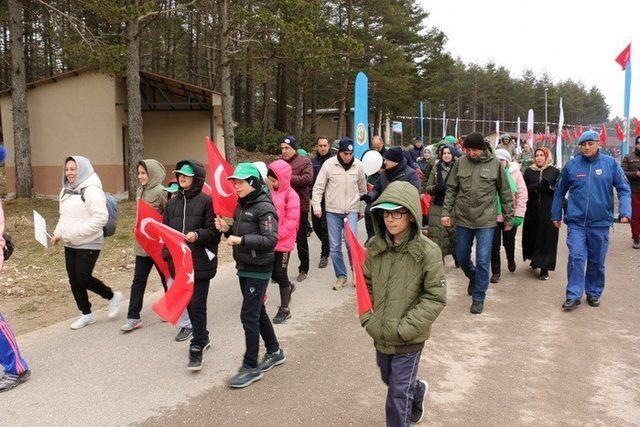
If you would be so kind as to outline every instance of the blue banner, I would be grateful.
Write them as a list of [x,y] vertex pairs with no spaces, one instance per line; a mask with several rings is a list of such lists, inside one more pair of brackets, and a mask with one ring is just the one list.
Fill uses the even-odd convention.
[[369,148],[369,128],[368,121],[369,117],[368,110],[368,78],[365,73],[359,72],[356,77],[355,83],[354,106],[354,128],[353,132],[355,145],[354,150],[354,157],[360,160],[362,156]]

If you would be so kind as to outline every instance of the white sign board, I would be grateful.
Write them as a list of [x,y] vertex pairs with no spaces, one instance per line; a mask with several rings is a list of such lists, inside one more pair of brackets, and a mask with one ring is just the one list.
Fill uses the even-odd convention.
[[35,239],[46,248],[48,248],[48,243],[49,235],[46,230],[46,221],[37,211],[33,210],[34,225]]

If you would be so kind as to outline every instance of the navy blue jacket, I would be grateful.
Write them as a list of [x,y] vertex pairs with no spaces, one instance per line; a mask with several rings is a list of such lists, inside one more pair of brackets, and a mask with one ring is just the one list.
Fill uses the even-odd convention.
[[417,172],[412,168],[407,165],[407,161],[403,158],[401,162],[391,171],[386,170],[381,173],[374,185],[374,187],[368,194],[372,202],[376,200],[391,182],[398,181],[403,181],[411,183],[417,189],[419,193],[422,193],[422,187]]
[[569,191],[568,206],[564,218],[565,224],[573,224],[588,227],[610,227],[614,219],[613,187],[618,191],[619,205],[619,212],[621,217],[631,218],[631,203],[629,183],[621,167],[615,159],[599,151],[592,159],[580,154],[569,161],[562,170],[554,195],[551,216],[552,221],[558,221],[562,219],[562,211],[565,195]]

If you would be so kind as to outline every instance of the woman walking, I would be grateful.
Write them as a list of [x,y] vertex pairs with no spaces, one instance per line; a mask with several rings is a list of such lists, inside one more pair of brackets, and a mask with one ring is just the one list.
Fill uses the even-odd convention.
[[534,163],[524,172],[524,178],[529,194],[522,236],[523,256],[524,260],[531,260],[530,266],[534,269],[540,269],[539,280],[547,280],[549,276],[548,272],[555,270],[558,238],[558,228],[553,225],[551,218],[551,208],[556,185],[560,175],[560,171],[552,165],[553,159],[550,151],[545,146],[535,150],[534,157]]
[[62,241],[65,245],[65,263],[72,292],[78,308],[82,314],[79,319],[70,325],[71,329],[76,330],[96,322],[96,320],[91,310],[91,304],[88,297],[88,290],[92,291],[108,301],[108,316],[111,320],[117,317],[122,299],[122,293],[113,291],[100,280],[93,276],[93,271],[103,245],[103,229],[109,218],[105,195],[99,178],[88,159],[81,156],[70,156],[65,160],[63,172],[62,188],[59,198],[59,220],[52,237],[52,245]]

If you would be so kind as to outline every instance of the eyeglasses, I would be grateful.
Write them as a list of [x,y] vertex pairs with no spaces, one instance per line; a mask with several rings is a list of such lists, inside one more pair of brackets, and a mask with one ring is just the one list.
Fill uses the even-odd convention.
[[388,211],[390,210],[387,210],[383,211],[383,217],[387,219],[390,215],[392,219],[399,219],[404,215],[409,213],[409,211],[405,210],[402,211],[398,210]]

